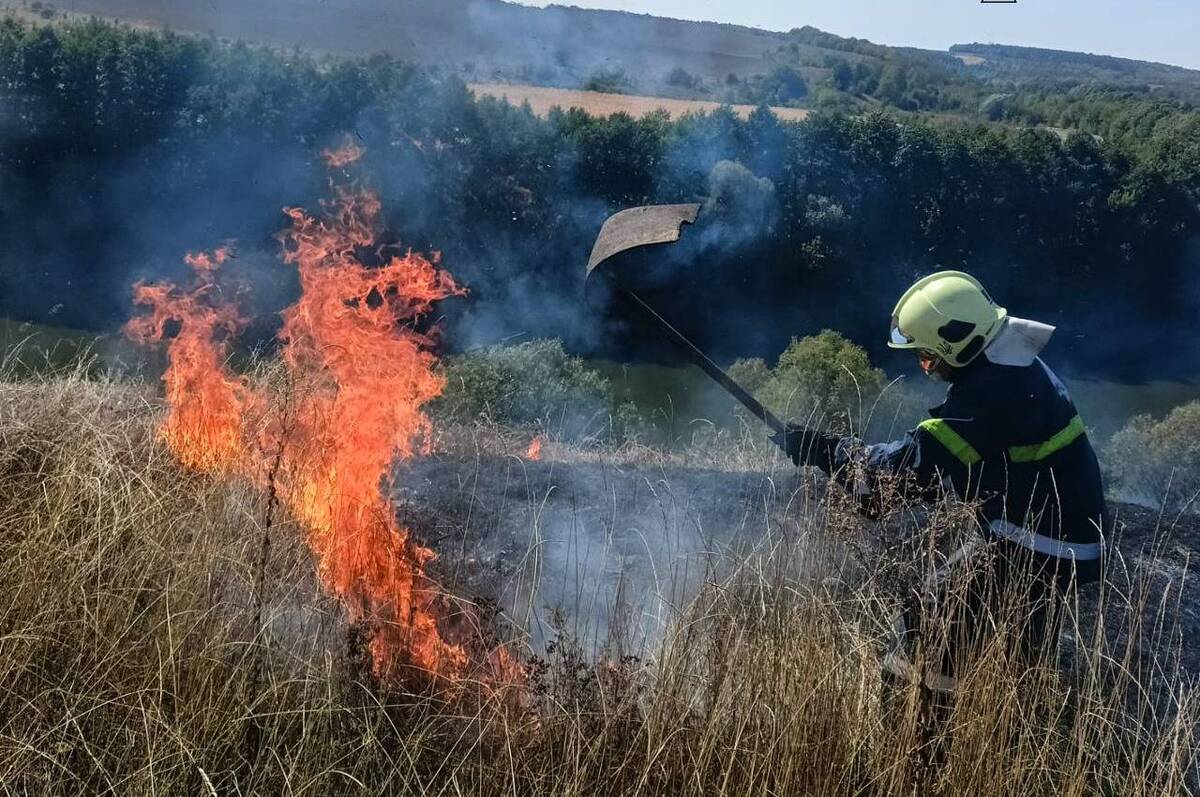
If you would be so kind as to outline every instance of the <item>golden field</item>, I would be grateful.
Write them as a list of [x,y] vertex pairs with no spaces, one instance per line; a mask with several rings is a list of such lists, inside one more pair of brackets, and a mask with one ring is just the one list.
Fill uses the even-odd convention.
[[[607,116],[621,111],[639,118],[656,110],[664,110],[674,118],[689,112],[710,112],[720,107],[720,103],[710,101],[686,100],[550,88],[526,85],[482,83],[469,84],[477,96],[489,96],[507,100],[514,105],[528,103],[536,115],[545,117],[553,107],[580,108],[594,116]],[[783,121],[801,121],[809,115],[809,110],[772,106],[772,111]],[[732,108],[741,118],[748,118],[756,106],[735,104]]]

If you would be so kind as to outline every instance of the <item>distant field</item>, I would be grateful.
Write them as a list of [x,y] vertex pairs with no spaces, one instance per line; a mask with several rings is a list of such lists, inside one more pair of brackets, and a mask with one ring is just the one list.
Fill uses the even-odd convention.
[[[470,88],[479,96],[506,98],[511,103],[517,105],[527,102],[537,116],[546,116],[552,107],[570,108],[577,107],[594,116],[606,116],[623,111],[637,118],[659,109],[664,110],[674,117],[690,112],[707,112],[721,107],[719,103],[708,101],[684,100],[548,88],[527,85],[505,84],[471,84]],[[782,107],[770,108],[781,120],[799,121],[810,115],[808,110]],[[734,105],[733,110],[744,119],[756,108],[750,105]]]

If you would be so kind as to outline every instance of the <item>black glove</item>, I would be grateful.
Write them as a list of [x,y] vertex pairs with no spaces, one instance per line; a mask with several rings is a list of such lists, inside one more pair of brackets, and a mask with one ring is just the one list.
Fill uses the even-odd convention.
[[838,437],[816,430],[812,430],[794,423],[788,423],[785,431],[775,433],[770,440],[781,448],[788,457],[797,465],[811,465],[819,468],[827,473],[831,471],[836,447],[840,441]]

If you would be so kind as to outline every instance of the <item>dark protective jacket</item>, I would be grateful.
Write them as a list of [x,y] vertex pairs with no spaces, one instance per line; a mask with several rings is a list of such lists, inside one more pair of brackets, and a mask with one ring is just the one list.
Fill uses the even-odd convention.
[[943,404],[929,411],[932,417],[895,442],[866,446],[846,438],[837,447],[833,464],[843,478],[865,477],[868,483],[882,474],[905,477],[920,490],[930,490],[948,481],[961,499],[980,502],[980,523],[986,535],[1003,538],[1051,558],[1077,562],[1079,582],[1099,578],[1102,543],[1108,520],[1099,465],[1083,424],[1064,385],[1040,359],[1025,367],[996,365],[982,355],[957,373]]

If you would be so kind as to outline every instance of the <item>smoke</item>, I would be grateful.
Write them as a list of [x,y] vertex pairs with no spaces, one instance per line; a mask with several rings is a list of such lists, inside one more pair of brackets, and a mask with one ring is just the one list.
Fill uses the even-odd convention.
[[708,195],[702,207],[706,220],[701,250],[718,248],[727,251],[735,251],[739,248],[771,234],[778,210],[774,183],[766,177],[756,177],[748,168],[737,162],[722,160],[714,166],[708,177]]
[[[1043,246],[1012,252],[1013,229],[999,222],[990,239],[963,243],[952,229],[938,252],[915,232],[953,217],[955,196],[935,207],[889,192],[906,183],[887,156],[876,162],[852,147],[847,130],[820,120],[792,129],[761,112],[745,125],[726,112],[681,122],[652,150],[632,123],[601,132],[533,119],[521,111],[473,104],[460,83],[400,68],[375,74],[359,64],[290,71],[278,62],[250,57],[217,77],[196,73],[183,105],[163,112],[176,122],[132,147],[103,139],[91,156],[67,134],[47,143],[0,110],[0,135],[14,145],[0,198],[0,313],[97,330],[116,329],[130,314],[130,286],[137,280],[179,279],[180,254],[237,240],[238,259],[228,270],[254,283],[245,344],[268,341],[297,292],[294,270],[281,264],[276,233],[286,224],[283,207],[316,207],[329,186],[317,152],[349,133],[368,153],[352,175],[379,191],[394,244],[442,256],[442,264],[470,293],[437,306],[447,351],[463,351],[498,342],[557,337],[575,354],[670,363],[684,360],[662,335],[602,292],[586,302],[584,265],[605,217],[630,205],[699,201],[702,215],[677,244],[637,253],[613,267],[688,337],[723,363],[741,356],[777,357],[792,337],[840,328],[881,356],[891,304],[908,281],[941,265],[1014,275],[1010,284],[989,287],[1016,312],[1061,325],[1060,335],[1086,348],[1081,332],[1105,326],[1103,363],[1145,351],[1158,328],[1142,317],[1115,320],[1105,313],[1113,288],[1105,283],[1056,312],[1102,319],[1090,326],[1024,309],[1050,272]],[[770,475],[698,471],[672,473],[485,460],[467,464],[431,459],[415,463],[402,480],[407,511],[443,512],[457,519],[462,539],[428,541],[441,550],[477,551],[478,566],[509,575],[502,594],[537,646],[565,631],[598,650],[612,639],[651,641],[708,574],[708,553],[757,536],[774,521],[795,522]],[[522,9],[485,0],[406,5],[410,26],[398,37],[385,4],[345,0],[339,3],[283,3],[161,4],[162,20],[236,36],[246,29],[286,47],[313,41],[334,52],[387,51],[460,69],[468,59],[480,78],[526,70],[539,81],[578,85],[596,68],[617,66],[648,82],[685,62],[717,73],[761,71],[770,39],[723,28],[635,23],[629,15]],[[1190,275],[1190,307],[1200,307],[1200,246],[1194,239],[1181,255],[1179,273]],[[705,382],[697,403],[725,413],[731,399]],[[113,9],[117,0],[76,0],[80,11]],[[1196,359],[1189,339],[1173,344],[1180,362]],[[882,125],[872,142],[885,141],[902,133]],[[443,529],[436,515],[417,528]],[[473,493],[480,480],[504,483]],[[859,208],[838,200],[858,192]]]
[[[283,306],[295,285],[284,281],[288,270],[277,261],[278,247],[269,236],[285,224],[281,209],[286,201],[313,200],[313,151],[256,144],[251,136],[238,135],[200,143],[153,146],[88,170],[81,164],[45,165],[48,174],[24,184],[13,180],[0,202],[0,216],[9,221],[0,232],[0,249],[9,265],[3,272],[2,311],[39,322],[52,307],[61,306],[54,322],[64,326],[103,331],[117,328],[130,314],[130,285],[139,280],[182,276],[182,254],[236,240],[244,244],[239,274],[277,287],[276,305]],[[260,256],[269,250],[274,257]]]
[[411,462],[397,496],[403,518],[412,513],[418,527],[449,529],[439,547],[473,551],[467,567],[446,564],[458,575],[442,579],[451,588],[502,594],[519,626],[529,629],[531,647],[542,653],[547,642],[562,637],[576,639],[591,653],[645,655],[706,581],[720,577],[716,564],[726,553],[755,547],[769,530],[795,535],[802,515],[794,505],[804,499],[797,471],[787,462],[782,473],[742,473],[690,468],[643,470],[598,463],[436,458]]

